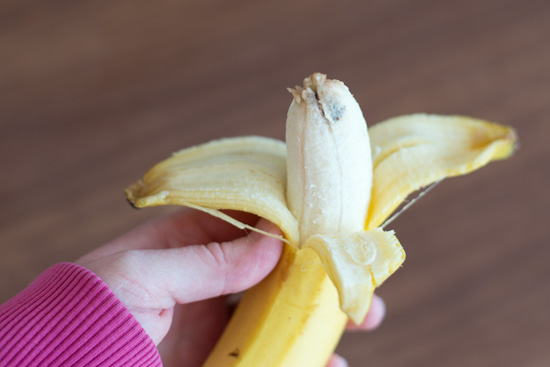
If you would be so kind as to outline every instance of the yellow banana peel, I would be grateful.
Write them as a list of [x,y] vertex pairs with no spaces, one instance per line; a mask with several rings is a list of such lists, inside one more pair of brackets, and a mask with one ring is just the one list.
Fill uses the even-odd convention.
[[286,245],[278,265],[268,277],[245,294],[229,324],[205,365],[213,367],[238,366],[320,367],[325,365],[341,336],[348,318],[359,324],[366,316],[374,290],[404,262],[405,254],[394,233],[379,228],[409,194],[444,178],[468,173],[492,161],[511,156],[517,136],[512,128],[468,117],[418,114],[397,117],[372,126],[368,132],[359,107],[343,83],[327,79],[323,74],[314,74],[304,80],[304,85],[291,90],[294,98],[288,114],[286,142],[256,136],[222,139],[183,150],[150,169],[143,178],[126,189],[127,199],[137,208],[161,205],[181,205],[204,211],[242,228],[259,231],[224,214],[221,210],[228,209],[250,212],[273,222],[281,229]]

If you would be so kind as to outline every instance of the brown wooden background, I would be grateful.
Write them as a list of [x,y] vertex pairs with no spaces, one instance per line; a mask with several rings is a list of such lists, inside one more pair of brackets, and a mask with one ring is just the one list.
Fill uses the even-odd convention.
[[493,164],[469,176],[445,181],[395,222],[393,226],[408,254],[404,267],[379,290],[389,306],[387,320],[376,333],[347,335],[338,349],[355,366],[550,366],[550,215],[550,2],[545,0],[411,1],[400,0],[351,2],[297,1],[99,1],[10,0],[0,2],[0,302],[14,295],[43,270],[58,261],[70,261],[141,222],[172,209],[131,210],[121,191],[154,164],[177,149],[219,137],[256,134],[283,138],[286,111],[291,99],[285,88],[296,84],[309,74],[318,70],[346,82],[357,98],[369,123],[406,113],[419,112],[471,115],[516,126],[522,144],[514,159]]

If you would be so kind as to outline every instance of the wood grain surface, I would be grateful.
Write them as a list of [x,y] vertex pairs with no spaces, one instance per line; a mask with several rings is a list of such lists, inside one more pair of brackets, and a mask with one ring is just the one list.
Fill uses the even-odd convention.
[[470,115],[511,125],[518,130],[521,147],[511,160],[498,162],[468,176],[446,180],[392,224],[408,254],[405,264],[378,292],[387,301],[387,319],[380,329],[368,334],[347,334],[338,348],[353,366],[550,366],[550,215],[550,2],[545,0],[411,1],[399,0],[354,2],[294,1],[125,1],[6,0],[0,3],[0,303],[10,298],[46,268],[59,261],[71,261],[142,222],[175,209],[161,208],[132,211],[121,192],[156,162],[183,147],[220,137],[258,134],[282,139],[290,95],[286,90],[317,70],[344,81],[356,96],[370,125],[396,115],[418,112]]

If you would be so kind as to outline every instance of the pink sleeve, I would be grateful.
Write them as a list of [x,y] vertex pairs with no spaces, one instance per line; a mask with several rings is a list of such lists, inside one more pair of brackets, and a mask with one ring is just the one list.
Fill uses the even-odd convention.
[[27,288],[0,307],[0,366],[6,367],[11,366],[25,367],[30,366],[66,366],[109,367],[130,366],[143,367],[162,366],[156,347],[143,329],[102,280],[86,268],[70,263],[62,263],[54,266],[43,273]]

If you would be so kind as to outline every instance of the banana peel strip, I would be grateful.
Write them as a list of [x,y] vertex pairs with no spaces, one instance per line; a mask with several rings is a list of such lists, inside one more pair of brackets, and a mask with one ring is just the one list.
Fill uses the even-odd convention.
[[360,324],[364,319],[368,311],[375,288],[379,286],[394,272],[399,268],[405,259],[405,253],[393,231],[383,231],[380,227],[369,231],[351,234],[343,233],[311,236],[306,242],[304,246],[313,248],[325,266],[328,275],[338,290],[341,308],[355,323]]
[[516,135],[512,128],[485,121],[467,117],[417,114],[393,118],[375,125],[369,129],[373,158],[373,187],[370,206],[365,228],[370,229],[380,226],[401,203],[413,192],[444,178],[465,174],[475,170],[494,160],[503,159],[511,155],[515,147]]
[[252,136],[248,137],[221,139],[183,150],[155,166],[140,180],[126,189],[127,198],[133,206],[138,208],[161,205],[182,205],[203,211],[227,221],[241,228],[248,228],[252,230],[258,230],[234,219],[218,210],[229,209],[252,213],[269,220],[278,226],[284,234],[282,240],[296,246],[299,240],[298,223],[287,207],[285,196],[286,174],[286,147],[283,142],[273,139]]

